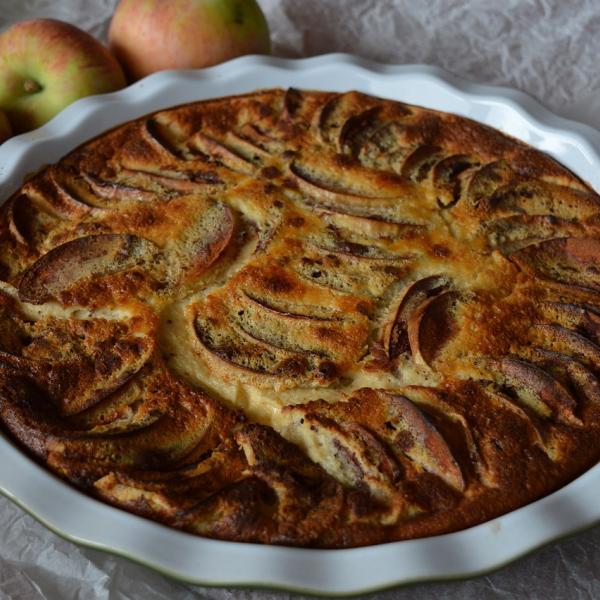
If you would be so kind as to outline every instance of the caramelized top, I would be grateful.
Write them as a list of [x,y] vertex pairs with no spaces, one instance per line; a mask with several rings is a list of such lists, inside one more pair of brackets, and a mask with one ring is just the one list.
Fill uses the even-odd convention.
[[6,432],[65,480],[115,505],[201,535],[233,540],[326,547],[354,546],[441,533],[479,523],[547,494],[594,464],[600,455],[600,199],[590,188],[549,157],[494,130],[467,119],[356,93],[336,94],[290,90],[265,91],[166,110],[126,124],[90,142],[28,180],[0,212],[0,419]]

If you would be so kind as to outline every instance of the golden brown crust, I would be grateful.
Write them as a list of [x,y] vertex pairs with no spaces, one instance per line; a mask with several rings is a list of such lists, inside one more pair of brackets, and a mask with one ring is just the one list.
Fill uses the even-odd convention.
[[112,504],[187,531],[229,540],[323,547],[355,546],[453,531],[497,516],[553,491],[598,461],[600,454],[600,197],[570,172],[535,149],[469,119],[355,93],[338,94],[290,90],[265,91],[170,109],[126,124],[86,144],[27,181],[0,211],[0,416],[4,430],[65,480]]

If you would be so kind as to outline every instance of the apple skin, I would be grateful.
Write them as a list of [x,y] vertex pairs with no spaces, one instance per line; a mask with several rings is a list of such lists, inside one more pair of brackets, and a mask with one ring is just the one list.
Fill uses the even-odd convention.
[[0,108],[5,111],[15,132],[23,132],[41,126],[68,105],[81,97],[118,90],[126,85],[125,76],[118,62],[102,44],[90,35],[74,26],[60,21],[45,19],[36,19],[17,23],[0,35]]
[[121,0],[113,16],[109,30],[109,47],[122,65],[132,81],[159,70],[185,68],[201,68],[213,65],[240,55],[254,53],[264,54],[270,52],[270,42],[268,24],[256,0]]
[[8,119],[8,118],[4,112],[0,110],[0,144],[7,140],[13,135],[12,128]]

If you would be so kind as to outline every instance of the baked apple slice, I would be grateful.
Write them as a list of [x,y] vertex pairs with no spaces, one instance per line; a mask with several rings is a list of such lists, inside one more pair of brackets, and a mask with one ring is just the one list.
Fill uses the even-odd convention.
[[346,130],[346,139],[344,140],[342,133],[348,120],[376,106],[378,101],[358,92],[349,92],[344,94],[339,94],[333,95],[330,99],[323,103],[321,107],[316,114],[314,121],[316,132],[319,137],[322,141],[335,147],[337,151],[341,151],[350,131]]
[[380,440],[365,428],[356,423],[346,422],[329,415],[327,410],[320,411],[313,402],[306,406],[302,405],[286,408],[285,412],[292,420],[284,434],[289,440],[299,445],[312,461],[318,464],[337,480],[346,486],[353,488],[366,487],[372,496],[392,507],[387,519],[393,522],[397,519],[399,512],[406,509],[395,487],[401,473],[400,467],[390,451]]
[[[328,172],[323,164],[319,166],[304,162],[294,161],[289,166],[290,174],[309,205],[325,210],[342,214],[366,217],[402,225],[428,225],[423,212],[422,202],[412,184],[395,175],[354,167],[351,179],[352,183],[340,181],[339,173]],[[376,189],[378,195],[374,196],[372,190]]]
[[432,145],[424,144],[418,146],[410,153],[406,157],[403,162],[400,172],[402,176],[416,183],[420,183],[429,177],[430,172],[435,164],[448,157],[441,148]]
[[531,352],[532,357],[540,367],[549,372],[569,390],[578,399],[578,412],[582,412],[582,407],[600,403],[600,382],[594,372],[580,362],[569,355],[539,348],[534,348]]
[[502,383],[514,391],[519,401],[539,415],[546,418],[554,417],[557,421],[573,426],[581,425],[581,420],[574,414],[577,404],[571,393],[557,380],[544,370],[533,364],[514,357],[505,357],[499,360],[492,360],[488,362],[489,367],[497,369],[503,377]]
[[226,205],[220,202],[209,201],[207,202],[196,202],[195,218],[191,224],[183,229],[175,239],[167,240],[163,250],[173,282],[177,285],[194,282],[216,263],[219,259],[233,243],[236,230],[236,218],[232,210]]
[[311,462],[294,446],[285,441],[270,429],[254,424],[239,426],[231,441],[220,444],[198,462],[183,469],[164,471],[111,472],[94,483],[95,490],[106,500],[140,514],[162,515],[160,519],[182,529],[206,536],[255,542],[295,543],[306,539],[317,541],[327,537],[329,528],[342,521],[344,492],[342,486]]
[[[382,327],[381,339],[383,347],[390,359],[394,360],[407,351],[419,352],[421,344],[419,329],[430,300],[446,292],[450,284],[449,278],[443,275],[431,275],[411,283],[404,288],[392,304],[390,315]],[[430,309],[430,317],[426,318],[425,323],[432,326],[432,317],[437,308],[442,309],[446,300],[442,300]],[[411,324],[410,328],[412,336],[409,336],[409,321]],[[451,300],[451,296],[447,296],[447,300]],[[430,353],[426,350],[428,357]]]
[[[157,202],[166,198],[157,194],[142,187],[136,187],[114,180],[104,179],[98,176],[88,172],[82,172],[80,176],[93,194],[100,198],[106,203],[108,208],[115,208],[119,207],[124,203],[142,203]],[[171,196],[167,195],[167,199],[173,195],[172,193]]]
[[49,203],[36,201],[35,197],[27,194],[19,194],[10,198],[2,209],[10,236],[28,252],[39,252],[47,238],[52,225],[59,221],[60,217],[56,214]]
[[[416,477],[422,469],[439,478],[453,489],[464,490],[464,480],[460,469],[444,439],[416,406],[401,394],[366,388],[354,392],[347,400],[333,404],[320,401],[284,408],[285,413],[293,414],[293,422],[288,429],[286,436],[302,445],[313,459],[321,464],[331,473],[345,479],[348,484],[356,483],[368,474],[369,480],[382,486],[378,493],[383,497],[387,494],[392,494],[390,486],[402,477]],[[343,456],[340,450],[332,455],[347,458],[338,464],[323,463],[332,453],[319,454],[319,448],[325,443],[344,449]],[[376,440],[382,450],[375,453],[373,444],[367,443],[366,433]],[[389,458],[384,460],[384,448],[403,467],[400,471]],[[348,422],[358,430],[365,431],[365,435],[357,436],[352,429],[347,428]],[[346,438],[339,433],[346,427]]]
[[219,443],[222,434],[232,426],[235,418],[200,390],[193,390],[177,380],[155,359],[146,373],[137,380],[143,391],[136,400],[136,404],[148,406],[146,410],[154,414],[143,425],[138,422],[130,421],[126,427],[121,427],[115,431],[108,430],[104,432],[78,428],[77,420],[61,435],[48,442],[47,448],[50,464],[59,471],[77,469],[80,460],[87,459],[94,474],[106,473],[113,469],[128,470],[174,469],[193,463]]
[[363,350],[361,344],[356,342],[366,335],[365,319],[357,315],[330,312],[331,316],[324,316],[324,311],[308,306],[298,305],[294,312],[276,308],[273,302],[269,303],[247,293],[243,293],[237,298],[236,309],[232,313],[232,319],[247,331],[257,337],[268,340],[289,350],[315,353],[339,365],[349,363],[359,358]]
[[596,194],[586,190],[577,189],[571,186],[563,186],[541,180],[526,180],[508,183],[498,188],[490,195],[484,199],[481,208],[492,213],[508,214],[551,215],[559,219],[572,220],[585,220],[598,214],[600,210],[600,203]]
[[194,134],[187,142],[187,146],[195,152],[200,152],[205,155],[211,160],[219,163],[236,172],[244,174],[252,174],[256,169],[255,165],[233,149],[229,147],[225,144],[199,131]]
[[483,211],[489,210],[489,206],[486,203],[488,198],[492,196],[497,189],[518,178],[517,176],[504,160],[500,159],[492,162],[487,163],[474,172],[470,173],[470,177],[465,181],[465,198],[468,204],[471,208]]
[[431,366],[443,347],[457,333],[458,328],[454,321],[453,315],[459,295],[453,291],[447,291],[422,302],[408,318],[407,329],[408,341],[413,358],[416,363]]
[[583,288],[594,293],[600,293],[600,240],[591,237],[572,238],[568,237],[551,239],[527,246],[512,254],[510,258],[525,271],[543,279],[578,288]]
[[600,313],[594,308],[577,304],[548,301],[540,303],[540,311],[548,321],[578,332],[587,337],[596,343],[600,341]]
[[44,177],[28,182],[23,189],[24,193],[35,199],[43,205],[48,205],[54,214],[64,219],[78,220],[91,217],[101,217],[105,212],[105,207],[91,196],[82,193],[76,184],[72,175],[67,171],[55,166],[50,168]]
[[206,367],[227,381],[234,379],[242,380],[262,388],[289,389],[300,382],[326,384],[339,376],[338,368],[326,356],[297,347],[293,349],[286,347],[286,340],[269,331],[253,332],[248,326],[238,322],[231,314],[236,307],[229,307],[227,297],[212,295],[191,307],[193,324],[193,341],[195,351]]
[[532,244],[536,244],[548,239],[560,237],[573,237],[585,234],[582,225],[573,220],[559,218],[552,215],[534,215],[520,214],[503,217],[482,222],[482,227],[489,239],[492,246],[498,248],[505,254],[510,255],[523,248]]
[[548,350],[559,352],[572,356],[584,364],[589,366],[596,371],[600,370],[600,347],[595,343],[586,337],[570,329],[554,324],[547,324],[542,323],[536,324],[532,327],[532,333],[533,341],[542,347]]
[[19,297],[23,301],[35,304],[40,304],[53,300],[61,300],[63,294],[85,281],[100,276],[132,270],[146,270],[158,254],[158,248],[151,242],[130,234],[100,234],[100,235],[81,237],[57,247],[41,257],[22,275],[19,287]]

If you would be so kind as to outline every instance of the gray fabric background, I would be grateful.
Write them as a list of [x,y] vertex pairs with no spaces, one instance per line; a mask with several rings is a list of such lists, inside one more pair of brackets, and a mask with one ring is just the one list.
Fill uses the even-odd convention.
[[[260,0],[271,26],[275,54],[296,57],[335,51],[353,52],[383,62],[435,64],[473,81],[510,86],[529,93],[555,112],[600,127],[600,1],[590,0]],[[76,546],[54,535],[4,498],[0,498],[0,600],[69,599],[111,599],[178,600],[198,597],[219,600],[282,600],[291,594],[245,590],[211,589],[182,585],[128,561]],[[465,599],[577,599],[600,598],[600,527],[547,547],[492,574],[463,582],[422,584],[385,592],[372,597],[384,600]],[[73,22],[104,40],[115,0],[0,0],[0,28],[27,17],[53,17]]]

